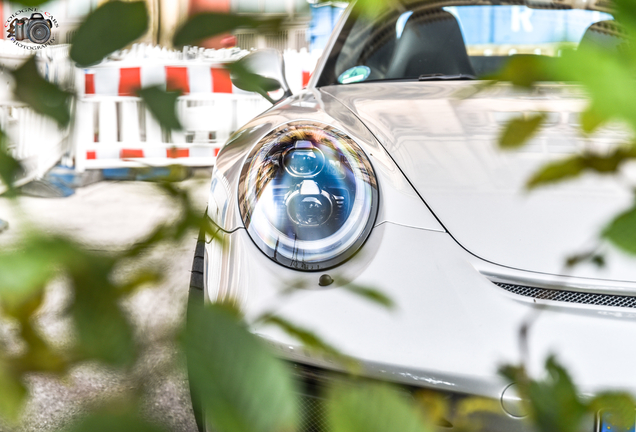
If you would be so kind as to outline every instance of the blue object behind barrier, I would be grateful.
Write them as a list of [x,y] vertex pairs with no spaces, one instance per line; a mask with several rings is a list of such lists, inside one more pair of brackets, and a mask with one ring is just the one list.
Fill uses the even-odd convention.
[[333,29],[345,8],[326,3],[321,4],[311,4],[311,22],[308,32],[310,47],[310,51],[317,49],[324,49]]
[[614,19],[610,14],[588,10],[546,10],[529,8],[525,6],[481,6],[466,6],[446,7],[442,9],[453,14],[459,21],[466,45],[485,44],[534,44],[564,42],[579,42],[587,28],[594,22]]

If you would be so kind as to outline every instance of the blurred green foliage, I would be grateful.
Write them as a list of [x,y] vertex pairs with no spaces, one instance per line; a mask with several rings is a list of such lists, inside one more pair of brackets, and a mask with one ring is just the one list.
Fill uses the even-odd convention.
[[[491,78],[512,82],[515,86],[530,88],[543,82],[567,82],[580,84],[590,99],[588,106],[580,115],[580,132],[583,137],[593,140],[593,134],[603,126],[612,123],[618,123],[632,132],[636,132],[636,88],[633,84],[636,67],[636,46],[633,42],[633,37],[636,33],[636,2],[632,0],[616,0],[613,4],[615,8],[615,21],[613,31],[624,40],[615,50],[599,44],[582,44],[577,50],[564,46],[560,56],[553,58],[541,56],[514,56],[498,74]],[[636,157],[636,143],[630,138],[610,152],[604,153],[588,151],[546,164],[527,180],[528,189],[573,179],[590,172],[606,175],[614,175],[620,172],[623,165]],[[503,148],[521,147],[540,131],[546,116],[538,115],[531,118],[512,119],[506,126],[499,139],[499,145]],[[629,210],[610,223],[601,236],[626,252],[636,253],[636,239],[633,210]],[[581,261],[572,259],[571,264]]]
[[[155,228],[148,236],[124,251],[98,252],[67,237],[31,230],[21,241],[18,249],[0,251],[0,303],[3,316],[17,323],[21,350],[0,350],[0,418],[16,425],[28,394],[25,378],[35,372],[64,377],[73,366],[91,361],[130,372],[140,360],[141,344],[122,305],[138,288],[156,283],[164,277],[165,269],[145,266],[142,258],[147,251],[158,246],[175,244],[195,229],[214,241],[215,233],[206,217],[198,214],[187,192],[174,183],[179,169],[174,166],[173,175],[156,183],[159,190],[172,200],[179,216]],[[299,430],[297,385],[288,367],[274,355],[261,339],[252,334],[238,311],[228,304],[202,305],[188,317],[188,324],[175,342],[187,356],[192,395],[205,412],[204,420],[219,432],[289,432]],[[330,388],[324,396],[329,430],[334,432],[413,431],[430,432],[450,418],[460,431],[479,428],[469,417],[476,412],[499,412],[499,401],[467,397],[452,413],[447,400],[434,392],[422,391],[414,395],[356,377]],[[578,81],[589,91],[590,105],[582,117],[582,133],[589,134],[607,122],[620,120],[636,128],[636,91],[632,85],[636,57],[633,46],[629,45],[615,56],[593,48],[583,51],[567,51],[554,62],[538,57],[513,58],[498,77],[527,88],[543,80]],[[618,426],[634,416],[634,400],[625,393],[606,393],[584,401],[567,372],[553,357],[546,362],[546,379],[531,379],[523,366],[503,368],[502,375],[518,384],[535,429],[542,432],[574,432],[599,411],[611,413]],[[110,1],[91,13],[80,27],[74,39],[70,57],[80,66],[95,64],[113,52],[135,41],[148,30],[148,14],[144,2]],[[64,127],[69,123],[72,95],[42,78],[33,57],[14,73],[16,97]],[[141,413],[138,391],[91,411],[67,431],[162,431],[161,427],[149,422]],[[75,336],[71,348],[52,346],[35,325],[34,317],[40,309],[48,285],[61,277],[74,294],[67,310]],[[576,177],[584,172],[613,173],[636,154],[634,143],[628,142],[609,155],[585,154],[548,165],[528,181],[529,188]],[[195,16],[174,34],[174,45],[184,45],[243,26],[258,27],[275,24],[240,16],[211,13]],[[313,332],[271,312],[255,320],[259,324],[276,326],[306,346],[345,366],[350,360]],[[141,98],[165,129],[182,129],[175,113],[177,95],[155,87],[140,90]],[[511,121],[502,132],[500,142],[503,148],[517,148],[538,133],[545,118],[541,113]],[[602,234],[623,249],[636,253],[636,209],[620,215]],[[10,154],[4,133],[0,137],[0,178],[9,188],[20,172],[20,165]],[[366,300],[391,310],[394,302],[380,291],[347,283],[344,288]],[[636,3],[632,0],[616,1],[620,21],[632,35],[636,29]],[[277,84],[235,67],[231,72],[241,78],[246,86],[277,88]],[[365,0],[363,11],[372,14],[384,7],[384,0]],[[124,278],[118,277],[119,270],[135,260],[140,264]]]
[[545,368],[547,375],[544,379],[531,379],[528,375],[524,365],[515,367],[511,366],[502,367],[501,374],[516,383],[530,418],[539,431],[550,432],[576,432],[589,431],[595,417],[600,412],[610,415],[615,426],[628,428],[634,421],[634,409],[636,402],[631,395],[621,392],[612,392],[602,393],[590,398],[583,398],[566,369],[553,357],[549,357],[546,361]]
[[56,85],[44,79],[38,70],[35,56],[32,57],[12,73],[15,83],[14,93],[17,99],[27,103],[35,111],[39,113],[52,118],[62,127],[67,125],[70,121],[70,107],[71,93],[61,89]]
[[182,126],[176,114],[176,105],[177,99],[181,94],[178,92],[168,92],[162,89],[161,86],[153,86],[140,89],[138,93],[152,114],[165,129],[174,130],[181,130]]
[[280,25],[281,19],[257,19],[247,16],[222,13],[209,12],[197,14],[193,16],[176,31],[173,40],[173,44],[177,47],[195,44],[202,41],[203,39],[215,36],[229,32],[238,28],[255,28],[261,30],[276,30]]
[[79,66],[84,67],[98,63],[109,54],[125,47],[139,38],[147,31],[149,17],[144,1],[126,2],[116,0],[105,3],[88,16],[80,26],[74,36],[70,56]]
[[327,418],[332,432],[383,432],[390,431],[413,432],[428,432],[433,430],[431,426],[425,419],[422,411],[417,406],[409,395],[401,393],[385,385],[362,383],[349,383],[339,386],[335,386],[330,392],[327,404]]

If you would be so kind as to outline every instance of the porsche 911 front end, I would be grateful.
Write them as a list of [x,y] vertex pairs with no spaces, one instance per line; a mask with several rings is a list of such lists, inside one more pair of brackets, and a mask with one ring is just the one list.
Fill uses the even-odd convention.
[[[610,250],[606,267],[583,266],[564,270],[565,257],[582,250],[610,217],[630,204],[631,195],[610,179],[584,176],[575,182],[524,195],[523,184],[540,166],[591,145],[576,129],[587,99],[575,84],[545,83],[523,92],[504,82],[486,87],[474,77],[495,71],[512,55],[557,55],[561,45],[596,43],[617,46],[608,11],[576,9],[579,4],[455,2],[411,3],[371,19],[351,8],[344,15],[306,91],[286,98],[236,132],[220,153],[212,178],[208,214],[223,242],[209,241],[200,249],[201,301],[234,301],[250,320],[269,310],[312,331],[361,364],[366,377],[398,384],[408,392],[423,388],[438,391],[457,401],[470,394],[498,400],[503,418],[490,425],[490,430],[525,430],[514,384],[498,374],[501,365],[525,362],[532,374],[540,374],[549,355],[556,355],[587,394],[609,389],[636,390],[630,360],[636,352],[628,341],[636,330],[636,273],[631,258]],[[318,430],[320,382],[336,378],[343,365],[308,351],[277,328],[260,325],[252,329],[274,347],[281,358],[291,361],[304,382],[313,430]],[[503,153],[496,145],[503,124],[515,116],[543,112],[547,123],[526,147]],[[396,307],[389,311],[351,294],[350,287],[373,287],[392,299]],[[609,148],[626,136],[620,128],[606,128],[598,134],[592,145]]]

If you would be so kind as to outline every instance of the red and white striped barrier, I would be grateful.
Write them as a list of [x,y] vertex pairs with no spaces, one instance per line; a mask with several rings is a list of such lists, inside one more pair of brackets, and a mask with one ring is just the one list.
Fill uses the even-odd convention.
[[[82,90],[85,95],[124,96],[136,96],[136,91],[141,88],[154,85],[164,86],[168,91],[179,91],[183,94],[198,94],[219,93],[246,94],[231,84],[229,72],[221,62],[200,60],[158,59],[150,59],[144,58],[131,61],[125,59],[120,62],[109,62],[90,69],[85,69],[84,85]],[[292,92],[296,92],[306,87],[321,52],[308,53],[305,49],[299,52],[289,50],[284,53],[286,76]],[[156,55],[180,54],[176,52],[156,50]],[[232,61],[240,57],[234,54]],[[131,53],[138,53],[139,48]],[[248,54],[245,50],[241,55]]]
[[85,70],[84,95],[125,96],[136,96],[137,89],[155,85],[162,85],[169,91],[179,91],[183,94],[236,93],[242,94],[246,93],[233,86],[230,78],[229,71],[221,65],[210,65],[208,62],[184,65],[161,65],[121,66],[114,64],[107,64],[102,67]]
[[144,108],[139,98],[128,96],[87,96],[79,99],[76,111],[76,126],[73,139],[75,144],[75,166],[77,170],[129,167],[162,166],[177,164],[188,166],[213,166],[219,150],[233,131],[271,105],[258,95],[229,94],[213,94],[192,94],[179,97],[177,103],[177,114],[184,127],[183,131],[164,131],[151,114]]
[[309,53],[303,48],[300,52],[291,50],[284,52],[285,70],[287,81],[293,93],[297,92],[306,87],[313,71],[322,52],[316,51]]

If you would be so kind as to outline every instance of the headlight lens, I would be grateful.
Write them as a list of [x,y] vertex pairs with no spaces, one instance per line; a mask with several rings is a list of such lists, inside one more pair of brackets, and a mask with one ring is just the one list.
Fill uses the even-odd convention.
[[379,197],[376,178],[369,160],[357,143],[341,131],[327,125],[304,121],[282,125],[265,136],[251,152],[242,169],[239,191],[239,208],[243,222],[251,238],[263,252],[278,263],[298,270],[320,270],[338,265],[349,258],[361,247],[371,230],[377,214]]

